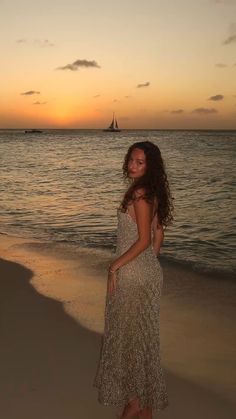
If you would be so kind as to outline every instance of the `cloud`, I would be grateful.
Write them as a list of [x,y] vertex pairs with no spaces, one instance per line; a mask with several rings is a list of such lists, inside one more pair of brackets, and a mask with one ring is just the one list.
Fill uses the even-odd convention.
[[37,101],[32,104],[34,105],[44,105],[48,102],[41,102]]
[[40,94],[40,92],[39,91],[29,90],[31,91],[22,92],[21,95],[25,95],[28,96],[29,95]]
[[[133,97],[128,95],[127,95],[123,97],[127,98],[126,99]],[[235,65],[236,65],[236,64],[235,63]]]
[[223,45],[226,45],[236,42],[236,24],[234,23],[232,23],[229,28],[229,36],[223,41]]
[[178,109],[176,110],[172,110],[171,113],[174,114],[180,114],[184,112],[184,110],[182,109]]
[[25,43],[28,41],[25,39],[20,39],[16,40],[16,43],[23,44],[21,43]]
[[201,108],[197,108],[192,111],[192,113],[203,114],[211,114],[219,112],[214,108],[205,108],[199,107]]
[[21,38],[23,39],[20,39],[16,40],[16,43],[21,44],[29,44],[34,43],[32,44],[41,47],[51,47],[55,45],[50,41],[47,39],[36,39],[33,41],[32,41],[25,39]]
[[236,42],[236,34],[234,35],[232,35],[227,38],[223,43],[225,45],[235,42]]
[[34,41],[34,45],[35,44],[41,47],[51,47],[55,45],[50,41],[47,39],[35,39]]
[[137,88],[148,87],[150,84],[150,82],[144,82],[146,83],[141,83],[136,86]]
[[115,99],[114,98],[113,103],[120,102],[118,99]]
[[98,95],[94,95],[93,98],[97,98],[101,96],[100,94],[96,94]]
[[100,67],[97,63],[97,62],[93,60],[91,61],[85,59],[81,60],[79,59],[75,61],[71,64],[68,64],[64,66],[56,68],[58,69],[56,70],[66,70],[77,71],[80,67],[89,68],[100,68]]
[[218,68],[223,68],[227,67],[227,65],[223,63],[217,63],[214,65]]
[[212,96],[208,98],[208,100],[217,101],[223,100],[224,96],[220,94],[219,94]]

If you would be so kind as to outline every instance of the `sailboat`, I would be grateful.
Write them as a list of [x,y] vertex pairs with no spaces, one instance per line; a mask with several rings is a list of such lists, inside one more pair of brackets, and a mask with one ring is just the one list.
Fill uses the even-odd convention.
[[120,132],[121,130],[119,129],[117,121],[114,115],[114,112],[113,114],[113,118],[111,123],[109,127],[108,128],[103,130],[105,132]]

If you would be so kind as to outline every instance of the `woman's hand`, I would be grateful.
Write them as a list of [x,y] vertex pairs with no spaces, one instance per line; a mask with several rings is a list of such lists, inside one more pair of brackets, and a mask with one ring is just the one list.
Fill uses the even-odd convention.
[[111,295],[112,294],[115,292],[116,288],[116,272],[114,272],[108,271],[107,288],[107,293]]

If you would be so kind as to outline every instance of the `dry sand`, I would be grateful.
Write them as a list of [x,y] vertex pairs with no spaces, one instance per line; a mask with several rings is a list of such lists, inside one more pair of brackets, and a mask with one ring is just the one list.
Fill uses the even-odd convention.
[[[1,419],[98,419],[115,418],[117,412],[114,408],[100,405],[97,401],[97,391],[92,385],[100,348],[101,335],[82,326],[65,311],[63,303],[39,293],[33,286],[33,279],[36,273],[25,264],[12,262],[18,258],[15,246],[25,242],[18,238],[10,238],[1,234],[1,255],[6,259],[0,259],[0,297],[1,301],[0,334],[1,343],[0,352],[0,415]],[[173,312],[170,302],[174,303],[177,297],[174,291],[163,297],[162,316],[162,350],[164,354],[163,363],[169,396],[170,404],[166,409],[153,418],[168,419],[232,419],[236,417],[236,406],[233,401],[234,396],[233,375],[235,366],[232,362],[233,350],[231,339],[223,348],[226,358],[221,360],[222,365],[218,366],[215,362],[220,362],[219,352],[212,354],[213,364],[209,358],[212,348],[211,343],[213,338],[213,346],[228,335],[219,336],[217,341],[217,326],[206,341],[209,330],[205,330],[201,343],[205,344],[207,356],[203,359],[204,348],[200,348],[197,338],[201,334],[198,330],[199,324],[189,307],[188,315],[180,309]],[[222,389],[219,381],[214,388],[211,381],[214,377],[214,365],[217,372],[215,379],[219,380],[222,373]],[[232,377],[227,381],[225,377],[226,372],[232,371]],[[186,379],[188,370],[191,370],[192,379]],[[25,261],[30,259],[28,254],[23,259],[21,250],[20,258]],[[192,336],[192,340],[186,334],[186,329]],[[228,324],[229,329],[226,333],[230,333],[231,324]],[[40,263],[34,264],[40,270]],[[194,356],[197,363],[194,367]],[[38,254],[34,253],[34,261]],[[204,307],[200,307],[204,315]],[[209,375],[209,381],[204,378]],[[212,324],[209,320],[208,327]],[[42,265],[42,254],[40,260]],[[218,330],[220,335],[221,327]]]

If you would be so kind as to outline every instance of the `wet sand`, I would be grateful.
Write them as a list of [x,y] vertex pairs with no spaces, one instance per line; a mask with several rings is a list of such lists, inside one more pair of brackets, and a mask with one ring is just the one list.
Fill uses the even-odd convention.
[[[50,258],[50,269],[47,257],[34,251],[30,253],[19,247],[25,240],[6,237],[1,234],[1,255],[6,259],[0,259],[1,338],[0,355],[1,370],[0,379],[0,393],[1,397],[0,410],[1,417],[5,419],[70,419],[83,418],[90,419],[115,418],[117,412],[115,408],[100,405],[97,401],[97,391],[92,385],[99,353],[101,334],[83,326],[66,312],[64,303],[39,293],[33,285],[34,277],[40,274],[31,268],[35,265],[39,271],[42,266],[46,281],[47,271],[51,280],[58,266],[56,259],[54,267]],[[235,364],[233,364],[233,339],[235,333],[231,323],[221,313],[222,307],[213,304],[214,298],[207,305],[205,300],[198,301],[191,292],[192,288],[183,287],[182,298],[183,306],[178,305],[180,289],[175,286],[174,270],[166,273],[167,282],[172,285],[163,296],[161,320],[161,341],[163,365],[166,378],[170,404],[166,409],[154,417],[170,419],[234,419],[236,412],[236,407],[234,403],[235,387]],[[202,287],[195,291],[201,295]],[[227,380],[226,376],[230,371],[231,377]],[[19,259],[24,260],[25,264],[19,263]],[[222,324],[216,323],[222,317]],[[67,260],[66,268],[68,274],[68,264]],[[204,327],[203,321],[208,320]],[[209,315],[209,304],[211,308]]]

